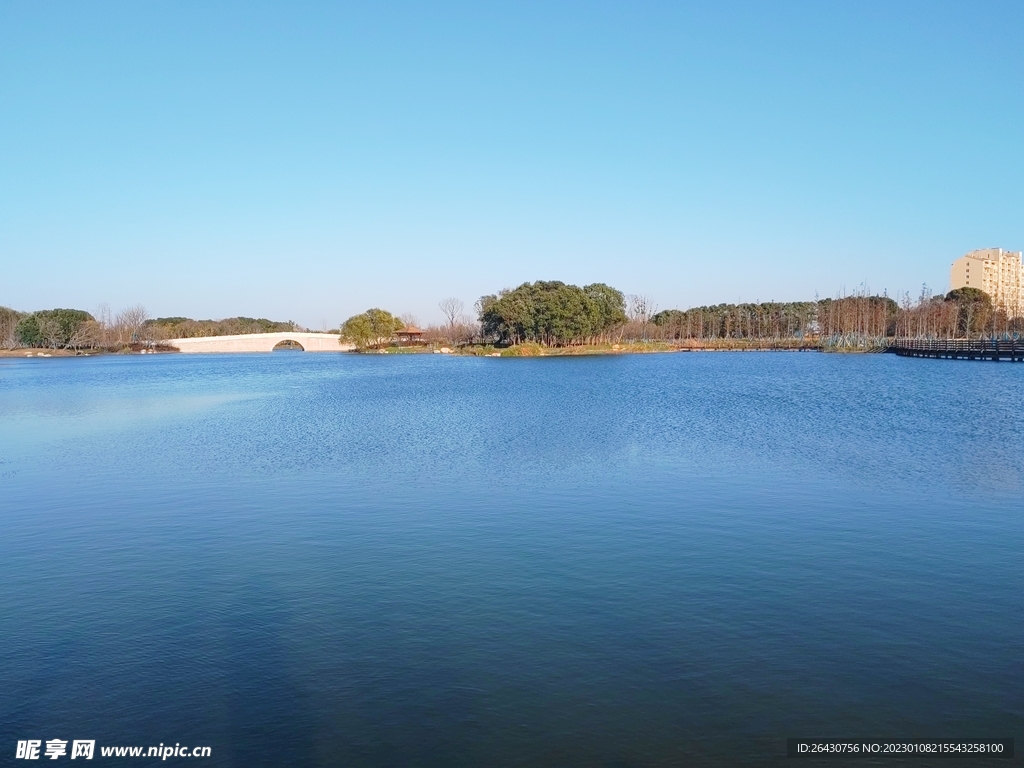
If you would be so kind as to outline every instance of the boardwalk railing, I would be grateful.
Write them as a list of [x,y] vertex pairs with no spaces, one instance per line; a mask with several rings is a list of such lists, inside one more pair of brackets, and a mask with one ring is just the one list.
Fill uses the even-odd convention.
[[875,352],[885,352],[893,340],[882,336],[869,336],[862,334],[836,334],[826,337],[822,337],[820,341],[820,349],[827,352],[845,352],[852,351]]
[[923,339],[895,338],[888,343],[888,350],[902,356],[954,359],[987,360],[1005,360],[1019,362],[1024,362],[1024,340],[936,339]]

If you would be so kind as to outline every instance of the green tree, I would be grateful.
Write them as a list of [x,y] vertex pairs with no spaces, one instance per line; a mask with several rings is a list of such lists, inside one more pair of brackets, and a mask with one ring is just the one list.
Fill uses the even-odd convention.
[[68,346],[82,323],[93,320],[93,316],[86,311],[60,308],[36,312],[22,319],[16,327],[15,332],[20,342],[28,347],[40,347],[45,346],[55,348]]
[[651,320],[663,338],[735,338],[768,339],[802,337],[814,331],[820,306],[815,302],[765,302],[758,303],[723,304],[690,308],[684,311],[676,309],[664,310],[654,315]]
[[483,335],[502,343],[536,342],[547,345],[562,345],[582,342],[599,337],[625,322],[625,302],[622,293],[604,284],[592,284],[582,288],[557,281],[538,281],[533,283],[525,283],[514,289],[482,297],[477,303]]
[[363,313],[351,317],[341,326],[341,341],[354,344],[358,349],[365,349],[377,347],[388,342],[393,338],[395,333],[405,327],[404,322],[387,311],[377,308],[372,308]]
[[974,287],[962,287],[962,288],[951,290],[945,297],[945,301],[954,301],[958,303],[979,303],[991,306],[992,301],[990,295],[981,289]]
[[957,306],[957,334],[963,337],[969,337],[974,333],[982,332],[993,311],[993,303],[990,295],[983,290],[973,287],[963,287],[949,292],[944,299],[948,302],[954,302]]

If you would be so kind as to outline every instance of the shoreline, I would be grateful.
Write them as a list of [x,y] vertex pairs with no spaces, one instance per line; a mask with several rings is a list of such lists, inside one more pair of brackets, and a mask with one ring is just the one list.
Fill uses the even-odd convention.
[[763,343],[745,343],[739,340],[724,340],[714,341],[707,340],[694,343],[677,343],[658,341],[611,343],[557,347],[547,347],[532,342],[500,348],[487,345],[471,345],[463,347],[389,347],[378,350],[364,350],[358,354],[423,354],[438,353],[469,357],[554,357],[668,353],[689,352],[821,352],[826,350],[821,345],[803,342]]
[[[485,345],[448,346],[436,344],[410,346],[394,346],[377,349],[354,350],[341,348],[335,351],[340,354],[379,355],[383,354],[404,355],[439,354],[463,357],[494,357],[509,358],[602,356],[691,352],[809,352],[851,354],[882,353],[884,349],[851,348],[845,349],[827,347],[818,342],[787,340],[767,343],[734,339],[692,341],[688,343],[657,341],[593,344],[562,347],[547,347],[532,342],[504,347]],[[122,355],[174,354],[194,354],[191,350],[184,351],[172,346],[161,345],[153,346],[134,345],[120,349],[63,349],[39,348],[0,349],[0,359],[37,358],[65,358]],[[268,354],[257,350],[237,350],[220,354]],[[336,350],[302,350],[305,352],[320,354]]]
[[14,359],[25,358],[69,358],[153,354],[176,354],[179,350],[161,347],[134,349],[128,348],[120,350],[92,349],[58,349],[33,347],[34,348],[0,349],[0,358]]

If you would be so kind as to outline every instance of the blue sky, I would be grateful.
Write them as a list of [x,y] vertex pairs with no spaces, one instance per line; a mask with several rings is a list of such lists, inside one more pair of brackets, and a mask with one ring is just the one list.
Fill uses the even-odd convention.
[[322,328],[373,305],[415,314],[423,323],[439,320],[438,300],[454,295],[470,306],[479,295],[535,279],[609,283],[628,293],[647,294],[660,309],[726,301],[802,299],[835,295],[864,283],[880,292],[946,290],[950,261],[973,247],[1024,249],[1024,2],[537,3],[385,4],[214,2],[6,2],[0,5],[0,303],[22,309],[145,305],[152,315],[267,316]]

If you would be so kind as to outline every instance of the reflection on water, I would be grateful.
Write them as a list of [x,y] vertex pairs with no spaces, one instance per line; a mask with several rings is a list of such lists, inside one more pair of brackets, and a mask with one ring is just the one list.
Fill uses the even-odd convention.
[[786,736],[1020,736],[1024,590],[1020,493],[1024,468],[1023,367],[861,356],[743,353],[530,360],[325,355],[0,360],[0,482],[4,535],[0,540],[0,734],[10,747],[19,738],[94,738],[105,744],[210,744],[215,765],[677,765],[728,762],[782,764]]

